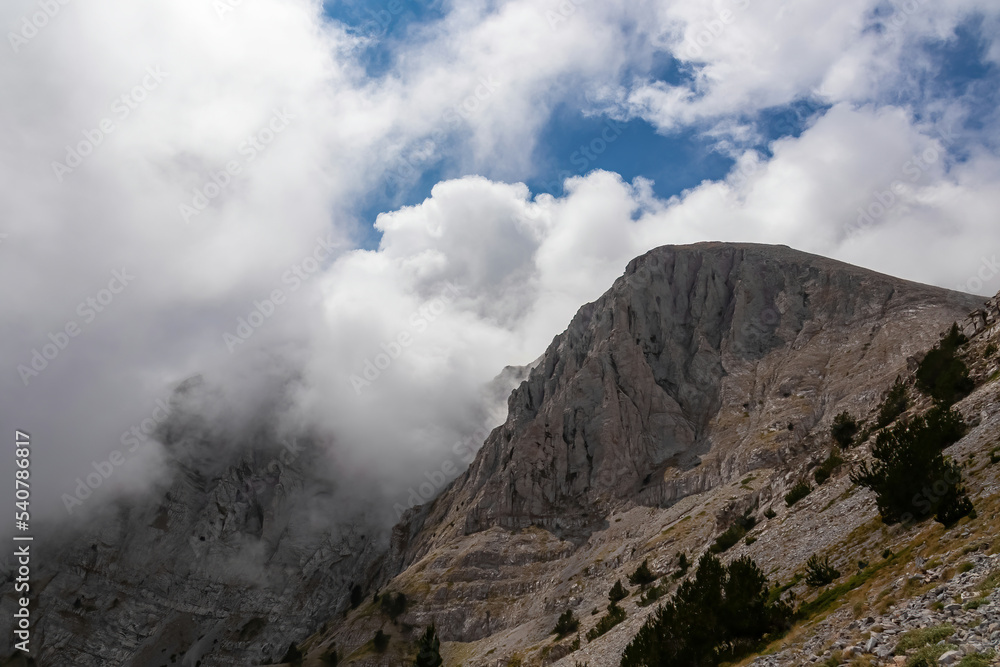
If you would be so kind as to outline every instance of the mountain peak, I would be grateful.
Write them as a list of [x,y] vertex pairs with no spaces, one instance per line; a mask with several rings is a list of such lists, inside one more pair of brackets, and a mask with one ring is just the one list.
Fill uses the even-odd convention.
[[914,283],[782,246],[710,242],[657,248],[631,261],[622,277],[599,300],[583,306],[508,400],[508,420],[490,435],[470,469],[429,509],[436,517],[428,522],[455,525],[467,534],[496,526],[513,529],[535,525],[572,539],[583,539],[602,524],[609,509],[627,499],[662,507],[804,447],[817,425],[831,420],[843,400],[875,400],[881,387],[906,368],[908,358],[932,344],[943,326],[964,318],[980,298]]

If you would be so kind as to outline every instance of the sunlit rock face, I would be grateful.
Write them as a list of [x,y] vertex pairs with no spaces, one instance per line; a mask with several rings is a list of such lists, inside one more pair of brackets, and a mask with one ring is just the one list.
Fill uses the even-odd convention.
[[[578,541],[603,524],[607,509],[623,499],[663,507],[750,469],[771,465],[799,449],[812,430],[843,400],[874,401],[912,356],[931,346],[944,326],[964,319],[981,298],[913,283],[784,247],[749,244],[705,243],[658,248],[632,261],[621,278],[600,299],[581,308],[565,332],[556,337],[527,380],[510,395],[508,421],[493,432],[467,473],[415,521],[468,534],[494,526],[513,529],[534,525]],[[422,550],[420,535],[410,538],[410,560]]]
[[[162,430],[171,469],[167,486],[44,541],[34,636],[38,639],[40,664],[168,666],[278,663],[290,645],[312,635],[317,656],[336,645],[342,656],[363,648],[387,621],[369,608],[374,590],[406,590],[412,603],[394,631],[394,646],[433,621],[446,641],[483,642],[480,657],[542,640],[561,609],[576,604],[582,614],[598,604],[633,556],[659,541],[675,510],[706,518],[691,522],[690,546],[674,545],[668,555],[709,539],[719,522],[750,505],[778,498],[810,457],[825,455],[830,422],[842,409],[864,415],[953,321],[962,322],[983,299],[908,282],[783,247],[711,243],[658,248],[634,260],[605,295],[583,308],[531,367],[506,369],[497,380],[509,393],[507,420],[491,433],[468,470],[431,503],[409,511],[388,537],[383,512],[338,473],[328,454],[336,448],[304,437],[291,443],[273,434],[265,418],[233,435],[178,408]],[[12,578],[0,586],[2,619],[12,618]],[[345,616],[353,585],[360,586],[365,600],[356,613]],[[178,389],[178,401],[198,404],[196,381]],[[734,496],[731,487],[753,470],[761,480]],[[840,526],[866,514],[845,504]],[[353,664],[380,664],[381,658],[361,656]],[[651,564],[664,568],[666,556],[652,554]],[[774,568],[788,559],[775,552]]]

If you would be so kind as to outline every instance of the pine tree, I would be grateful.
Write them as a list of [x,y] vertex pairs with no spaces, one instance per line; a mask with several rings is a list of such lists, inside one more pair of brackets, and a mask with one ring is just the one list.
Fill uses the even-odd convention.
[[954,323],[948,334],[925,356],[916,373],[917,386],[921,391],[930,396],[940,405],[949,406],[968,395],[975,386],[969,375],[968,367],[957,357],[958,348],[967,343],[967,339]]
[[880,433],[872,450],[874,463],[864,462],[851,477],[852,482],[873,490],[876,494],[877,505],[884,522],[890,524],[923,520],[933,514],[940,523],[950,525],[973,510],[962,483],[961,471],[957,464],[944,458],[943,449],[958,441],[965,433],[966,427],[961,415],[949,409],[937,407],[907,423],[898,424],[891,429]]
[[845,411],[836,416],[831,428],[831,434],[835,441],[844,449],[850,448],[854,443],[854,439],[859,430],[859,426],[853,417],[849,413]]
[[436,634],[435,626],[432,624],[426,629],[424,633],[418,641],[418,650],[416,658],[414,662],[414,667],[439,667],[444,664],[439,652],[440,646],[440,641]]
[[645,586],[655,581],[657,577],[651,571],[648,564],[648,558],[642,562],[642,564],[629,576],[629,580],[632,585],[641,586]]
[[896,380],[880,407],[878,415],[876,419],[876,428],[883,428],[895,421],[898,416],[905,412],[909,405],[910,401],[905,385],[898,376]]
[[628,597],[629,592],[622,584],[621,580],[617,580],[609,593],[609,599],[611,603],[615,603]]
[[579,628],[580,623],[571,610],[567,610],[561,614],[553,631],[560,639],[565,636],[576,632]]

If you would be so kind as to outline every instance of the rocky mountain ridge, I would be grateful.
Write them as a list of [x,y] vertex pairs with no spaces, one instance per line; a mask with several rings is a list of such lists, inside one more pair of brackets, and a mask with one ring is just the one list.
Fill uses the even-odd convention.
[[371,651],[369,639],[377,629],[391,632],[404,652],[414,630],[434,622],[446,644],[446,664],[547,664],[568,652],[567,663],[613,665],[648,609],[629,608],[629,620],[604,637],[571,652],[567,642],[549,642],[558,612],[571,609],[584,619],[607,604],[607,589],[646,558],[660,575],[675,566],[676,552],[699,553],[739,515],[766,507],[788,526],[756,538],[783,556],[769,561],[769,575],[787,575],[811,554],[832,548],[872,517],[871,495],[853,491],[844,470],[801,508],[821,502],[844,530],[830,531],[782,505],[783,495],[829,453],[829,428],[837,413],[871,414],[897,377],[911,377],[919,360],[953,321],[963,322],[982,299],[910,283],[785,248],[732,244],[659,248],[636,260],[602,299],[581,309],[566,332],[555,339],[530,377],[510,396],[508,421],[492,433],[468,471],[432,503],[412,513],[395,529],[391,558],[400,573],[385,589],[404,592],[413,604],[397,624],[389,624],[373,605],[365,605],[329,632],[312,637],[310,645],[339,648],[352,664],[396,664]]
[[[627,620],[594,641],[552,640],[551,629],[560,613],[574,609],[586,632],[596,623],[613,581],[623,579],[645,559],[659,576],[676,571],[678,551],[693,558],[744,512],[774,512],[728,555],[753,555],[774,581],[788,581],[811,553],[836,552],[838,560],[876,557],[883,543],[896,547],[914,536],[871,527],[875,502],[847,480],[846,470],[866,455],[864,447],[851,450],[838,473],[795,506],[785,506],[783,495],[828,456],[830,422],[841,411],[870,416],[897,375],[911,381],[917,362],[954,320],[962,323],[980,351],[998,334],[997,300],[969,317],[982,298],[919,285],[783,247],[712,243],[659,248],[633,261],[604,297],[583,307],[508,398],[508,420],[490,434],[471,467],[433,501],[406,514],[387,543],[379,540],[363,505],[342,509],[351,496],[321,473],[320,443],[303,441],[292,456],[272,439],[244,443],[210,466],[191,464],[211,438],[210,428],[187,426],[165,436],[176,445],[179,473],[160,498],[118,514],[60,546],[44,583],[36,635],[45,645],[40,664],[179,665],[274,664],[301,651],[304,665],[341,664],[410,665],[416,636],[433,622],[441,634],[446,665],[562,664],[617,665],[622,650],[650,610],[633,595],[622,602]],[[979,423],[954,449],[986,457],[997,413],[996,361],[972,367],[981,388],[959,406]],[[856,628],[827,628],[820,647],[792,632],[789,647],[764,664],[801,665],[832,651],[825,636],[843,633],[844,649],[855,646]],[[391,620],[376,596],[405,593],[406,607]],[[970,483],[979,500],[996,494],[987,477]],[[980,526],[955,546],[989,542]],[[973,573],[988,577],[993,559],[976,559]],[[371,640],[378,630],[388,635],[388,647],[379,652]],[[506,373],[519,381],[527,367]],[[6,585],[0,607],[10,604]]]

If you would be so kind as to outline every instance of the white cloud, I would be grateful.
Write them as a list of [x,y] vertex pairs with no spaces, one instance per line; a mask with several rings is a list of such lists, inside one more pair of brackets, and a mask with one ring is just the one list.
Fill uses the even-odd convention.
[[799,99],[816,97],[827,102],[879,102],[915,92],[914,73],[925,64],[927,40],[953,40],[956,27],[965,22],[983,20],[983,38],[988,40],[987,53],[995,59],[998,47],[995,32],[987,29],[998,21],[997,8],[986,2],[930,3],[925,0],[885,3],[878,0],[854,0],[838,3],[799,3],[791,5],[780,0],[729,0],[707,3],[691,1],[640,4],[648,19],[643,23],[650,43],[671,54],[689,68],[690,80],[674,84],[642,77],[616,94],[620,114],[645,119],[664,132],[733,115],[752,115],[763,109],[788,104]]
[[[958,163],[910,110],[887,104],[906,79],[897,66],[925,35],[949,36],[958,22],[980,10],[994,26],[996,12],[985,3],[922,4],[891,42],[869,31],[871,2],[787,4],[761,0],[706,5],[692,2],[580,3],[554,23],[546,12],[564,11],[568,3],[472,2],[446,6],[445,19],[415,28],[392,53],[394,61],[385,76],[366,78],[360,38],[323,19],[319,2],[264,0],[241,4],[221,18],[210,3],[97,1],[65,4],[42,30],[0,58],[0,122],[9,129],[0,161],[0,200],[6,213],[0,250],[0,280],[6,285],[0,317],[1,421],[45,441],[33,463],[47,490],[35,498],[42,509],[61,512],[60,495],[119,443],[120,434],[147,417],[172,384],[199,372],[223,388],[220,401],[242,416],[301,371],[283,428],[325,428],[347,461],[390,485],[420,477],[423,462],[445,456],[485,420],[479,388],[506,364],[532,361],[582,304],[601,295],[632,257],[657,245],[708,239],[778,241],[909,277],[953,286],[975,275],[982,254],[1000,246],[990,212],[996,211],[997,158],[987,146]],[[693,124],[722,139],[720,149],[736,155],[756,135],[741,115],[817,93],[836,104],[799,138],[776,142],[771,157],[742,154],[743,176],[699,186],[669,201],[656,200],[648,183],[598,171],[569,181],[565,198],[532,197],[525,186],[502,183],[534,175],[534,148],[554,109],[596,97],[638,115],[664,129]],[[351,216],[390,176],[413,180],[447,154],[446,171],[468,176],[438,183],[428,201],[379,216],[380,249],[347,251],[370,223]],[[656,84],[648,73],[659,49],[679,49],[728,7],[734,18],[695,55],[677,51],[697,73],[692,86]],[[232,355],[223,338],[276,290],[288,297]],[[72,321],[81,330],[26,387],[17,370]],[[360,395],[350,379],[405,333],[410,343]],[[136,277],[90,320],[77,310],[123,268]],[[862,208],[898,180],[894,204],[870,226],[848,235]],[[106,118],[112,128],[70,173],[55,174],[52,163],[95,136]],[[17,32],[38,4],[20,0],[0,8],[0,23]],[[911,182],[905,164],[931,147],[942,152]],[[208,207],[185,222],[180,207],[217,190]],[[141,487],[146,477],[120,475],[113,483]],[[310,270],[318,243],[335,246]],[[967,107],[957,100],[943,115],[961,117]],[[450,282],[464,291],[442,304]],[[154,86],[148,67],[167,73]]]

